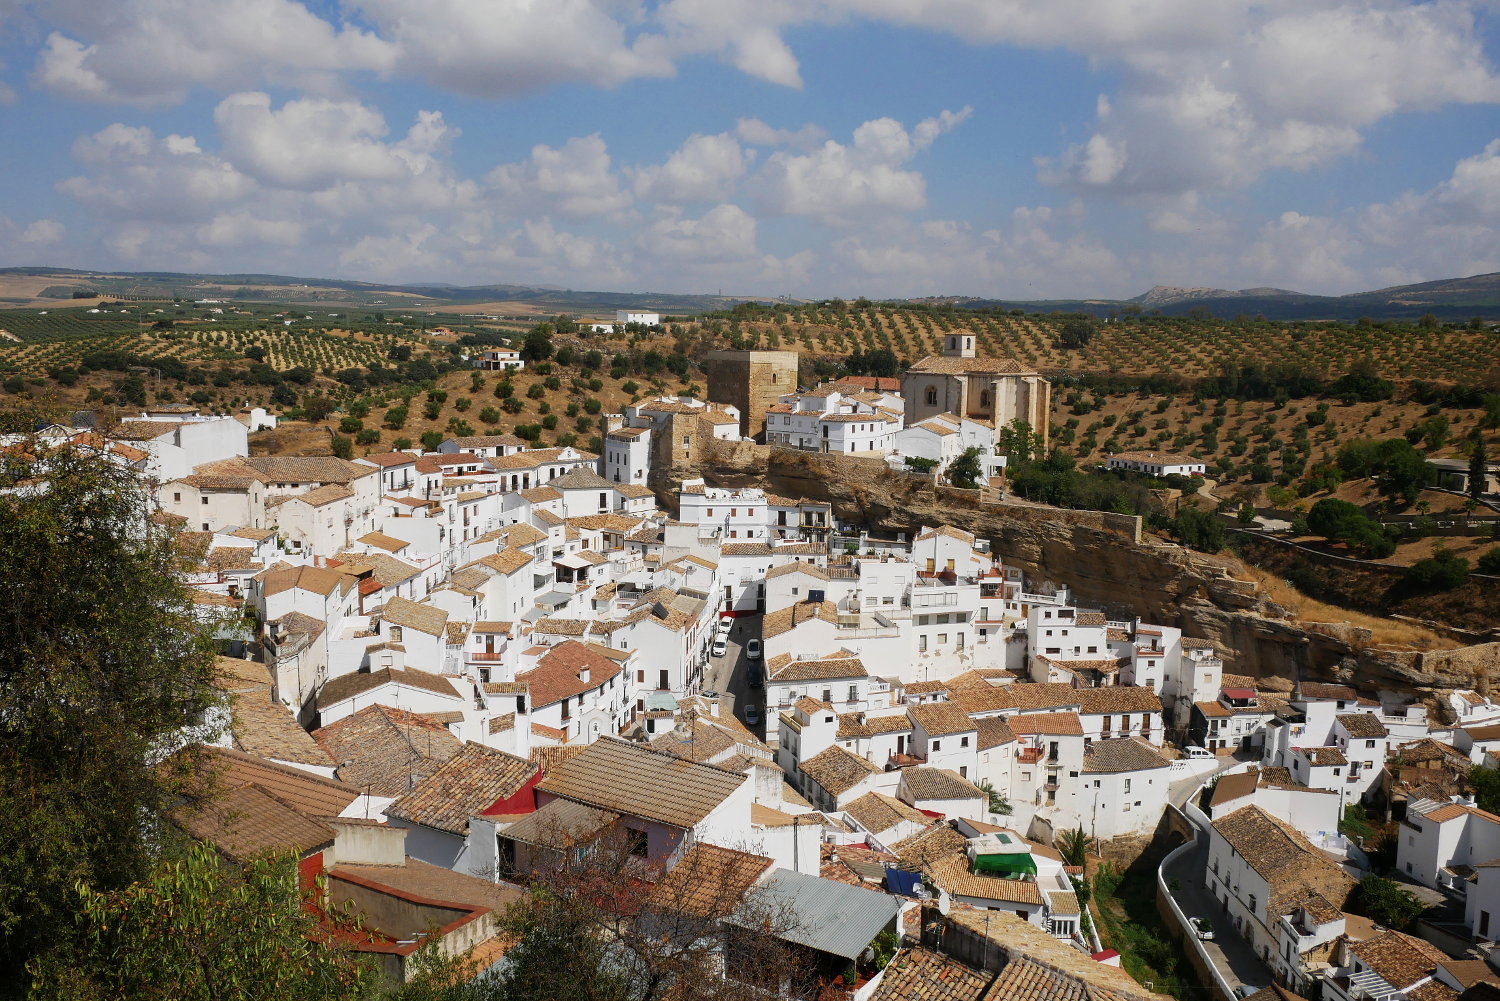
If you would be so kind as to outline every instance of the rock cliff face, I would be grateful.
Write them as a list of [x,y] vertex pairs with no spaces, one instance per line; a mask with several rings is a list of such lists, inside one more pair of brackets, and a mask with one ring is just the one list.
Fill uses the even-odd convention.
[[838,519],[884,535],[948,523],[991,541],[993,551],[1034,578],[1069,585],[1080,602],[1101,607],[1120,617],[1139,615],[1146,620],[1181,627],[1186,635],[1214,640],[1225,657],[1227,671],[1261,677],[1333,681],[1426,694],[1439,689],[1485,685],[1491,671],[1500,670],[1500,644],[1489,643],[1452,650],[1391,650],[1371,646],[1368,631],[1346,625],[1294,622],[1250,582],[1233,576],[1238,563],[1141,538],[1138,519],[1108,514],[981,502],[977,492],[940,487],[923,477],[888,471],[880,460],[798,452],[739,443],[699,442],[682,460],[654,468],[652,485],[664,506],[675,508],[677,484],[685,477],[703,476],[712,486],[758,486],[778,495],[831,501]]

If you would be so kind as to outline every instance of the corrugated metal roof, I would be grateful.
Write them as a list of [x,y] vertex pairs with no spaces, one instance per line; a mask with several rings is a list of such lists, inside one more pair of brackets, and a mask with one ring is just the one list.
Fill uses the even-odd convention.
[[890,925],[901,907],[898,899],[888,894],[785,869],[777,869],[761,886],[762,901],[774,908],[783,908],[796,921],[795,926],[777,936],[789,941],[852,960],[884,929]]

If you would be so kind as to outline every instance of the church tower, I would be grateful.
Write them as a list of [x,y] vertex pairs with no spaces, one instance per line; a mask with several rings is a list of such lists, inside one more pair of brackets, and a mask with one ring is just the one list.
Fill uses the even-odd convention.
[[975,335],[969,330],[959,330],[945,334],[944,356],[950,357],[969,358],[976,358]]

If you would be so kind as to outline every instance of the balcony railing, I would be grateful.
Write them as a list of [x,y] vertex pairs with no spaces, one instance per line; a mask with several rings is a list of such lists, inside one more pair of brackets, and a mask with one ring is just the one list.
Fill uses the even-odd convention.
[[501,661],[503,655],[500,653],[478,652],[472,652],[467,655],[468,660],[476,662],[497,662]]
[[1020,752],[1017,757],[1020,762],[1024,764],[1031,764],[1040,761],[1043,753],[1041,749],[1035,748],[1028,748]]

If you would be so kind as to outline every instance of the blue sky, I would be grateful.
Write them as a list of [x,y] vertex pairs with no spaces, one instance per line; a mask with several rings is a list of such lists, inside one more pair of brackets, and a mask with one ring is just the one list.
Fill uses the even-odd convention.
[[1332,294],[1500,269],[1500,82],[1496,8],[1483,0],[1271,0],[1253,5],[1196,0],[596,0],[155,0],[0,0],[0,255],[0,265],[47,264],[97,269],[255,271],[387,281],[542,283],[577,288],[885,297],[954,294],[1018,298],[1134,295],[1155,284],[1291,288]]

